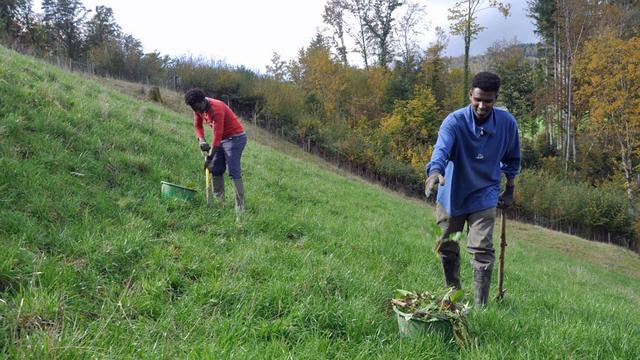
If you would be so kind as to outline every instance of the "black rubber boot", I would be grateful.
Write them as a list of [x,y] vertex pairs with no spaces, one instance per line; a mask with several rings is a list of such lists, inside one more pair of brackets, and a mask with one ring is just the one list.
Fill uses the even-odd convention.
[[451,259],[452,258],[446,259],[441,258],[444,272],[445,282],[446,287],[453,287],[457,289],[461,289],[460,276],[460,263],[459,258]]
[[224,184],[224,177],[222,176],[212,176],[213,190],[214,194],[216,198],[219,203],[222,203],[224,199],[224,191],[225,193]]
[[481,269],[474,268],[474,294],[475,306],[479,308],[483,308],[487,306],[491,281],[492,274],[492,270],[493,266],[489,265],[487,268]]
[[457,242],[453,241],[446,241],[441,244],[439,251],[440,256],[443,267],[445,283],[445,287],[453,287],[457,289],[461,289],[460,276],[460,265],[459,246]]

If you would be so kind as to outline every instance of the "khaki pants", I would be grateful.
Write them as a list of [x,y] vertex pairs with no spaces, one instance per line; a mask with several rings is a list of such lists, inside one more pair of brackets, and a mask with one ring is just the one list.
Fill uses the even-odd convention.
[[[471,264],[474,269],[478,269],[485,270],[491,267],[495,259],[495,253],[492,240],[493,234],[493,230],[496,218],[496,208],[494,207],[473,213],[450,217],[441,205],[437,203],[436,210],[436,219],[438,224],[442,230],[442,234],[439,240],[443,240],[448,239],[451,234],[463,231],[465,223],[468,223],[467,246],[467,251],[472,255]],[[442,259],[455,259],[459,258],[459,246],[457,242],[453,241],[443,241],[439,251],[440,255]]]

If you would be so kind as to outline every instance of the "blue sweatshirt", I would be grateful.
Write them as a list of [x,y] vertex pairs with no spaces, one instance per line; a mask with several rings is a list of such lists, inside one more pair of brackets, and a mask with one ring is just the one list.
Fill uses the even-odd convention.
[[448,115],[441,125],[431,159],[426,168],[427,177],[435,169],[445,176],[445,185],[438,188],[437,200],[451,217],[476,212],[496,206],[500,192],[501,172],[509,179],[514,178],[520,171],[520,152],[518,131],[515,117],[505,110],[494,107],[486,122],[479,127],[475,124],[472,106],[467,106]]

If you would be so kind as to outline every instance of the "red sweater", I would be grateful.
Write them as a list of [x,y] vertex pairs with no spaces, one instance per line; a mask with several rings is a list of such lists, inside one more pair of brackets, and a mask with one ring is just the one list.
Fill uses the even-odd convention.
[[221,140],[244,132],[244,129],[237,117],[229,107],[222,101],[210,98],[206,98],[211,105],[209,110],[201,113],[197,112],[194,112],[194,126],[197,138],[204,138],[204,134],[203,121],[211,126],[213,131],[212,147],[219,147]]

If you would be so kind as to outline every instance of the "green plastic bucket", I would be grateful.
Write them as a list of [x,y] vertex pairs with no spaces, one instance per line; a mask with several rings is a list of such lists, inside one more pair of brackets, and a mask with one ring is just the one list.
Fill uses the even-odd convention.
[[161,181],[161,193],[163,198],[167,199],[176,198],[189,201],[192,201],[195,197],[197,190],[188,188],[178,185],[163,181]]
[[435,334],[439,336],[442,336],[445,341],[449,341],[453,339],[453,330],[451,322],[446,320],[424,321],[420,319],[416,319],[410,314],[399,311],[395,305],[393,309],[396,314],[400,334],[411,338],[423,335],[431,335]]

